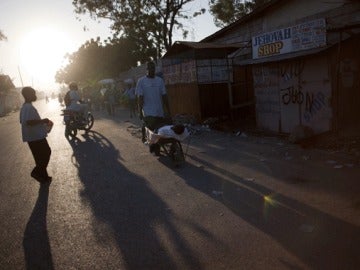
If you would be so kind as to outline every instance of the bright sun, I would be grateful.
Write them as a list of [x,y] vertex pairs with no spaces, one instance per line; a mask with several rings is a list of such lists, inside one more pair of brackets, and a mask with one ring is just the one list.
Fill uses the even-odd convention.
[[69,50],[71,44],[65,33],[50,27],[45,27],[43,28],[38,28],[31,31],[26,34],[23,39],[20,46],[21,62],[20,66],[35,79],[44,82],[53,82],[55,81],[54,77],[57,70],[59,70],[64,63],[64,56]]

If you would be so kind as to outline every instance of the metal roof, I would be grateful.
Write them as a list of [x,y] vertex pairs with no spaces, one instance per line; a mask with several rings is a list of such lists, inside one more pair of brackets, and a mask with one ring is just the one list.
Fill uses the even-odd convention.
[[250,13],[242,17],[241,18],[216,32],[211,35],[207,36],[199,42],[208,42],[210,41],[218,38],[227,32],[245,23],[246,22],[255,18],[258,16],[261,16],[263,12],[269,8],[270,8],[278,4],[285,3],[289,0],[269,0],[269,1],[260,6],[254,10]]
[[212,49],[216,50],[219,49],[229,49],[233,51],[234,50],[241,48],[245,46],[246,45],[242,43],[224,44],[210,43],[202,42],[178,41],[176,41],[171,47],[164,55],[162,58],[164,58],[168,57],[172,55],[178,54],[185,51],[191,50]]

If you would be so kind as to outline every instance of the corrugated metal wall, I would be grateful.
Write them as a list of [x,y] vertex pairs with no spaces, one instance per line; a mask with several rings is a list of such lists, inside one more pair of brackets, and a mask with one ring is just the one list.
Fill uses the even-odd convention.
[[309,127],[317,134],[331,130],[333,116],[331,106],[332,88],[328,60],[325,55],[318,55],[316,56],[299,58],[288,61],[283,61],[279,63],[267,64],[254,66],[254,85],[256,100],[256,104],[257,124],[259,128],[276,132],[290,133],[296,125],[304,125]]

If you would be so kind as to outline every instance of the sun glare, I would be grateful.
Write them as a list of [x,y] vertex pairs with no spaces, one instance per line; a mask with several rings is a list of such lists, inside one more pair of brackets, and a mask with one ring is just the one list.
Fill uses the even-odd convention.
[[57,70],[59,70],[64,63],[64,55],[70,50],[70,42],[65,33],[53,28],[48,27],[46,28],[38,28],[29,32],[24,36],[20,46],[21,61],[20,66],[23,69],[35,79],[42,82],[53,82],[55,81],[54,77]]

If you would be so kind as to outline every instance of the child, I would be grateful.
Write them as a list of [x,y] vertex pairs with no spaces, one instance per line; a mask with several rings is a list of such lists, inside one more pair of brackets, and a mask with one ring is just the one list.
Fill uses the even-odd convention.
[[32,104],[37,99],[35,90],[30,87],[24,87],[22,90],[22,94],[25,100],[20,112],[20,121],[22,129],[22,140],[28,143],[30,149],[34,158],[36,166],[34,168],[31,173],[31,176],[40,182],[49,182],[52,178],[48,175],[47,170],[47,165],[48,165],[51,153],[51,150],[46,139],[47,133],[46,125],[53,123],[48,118],[41,119],[36,109]]

